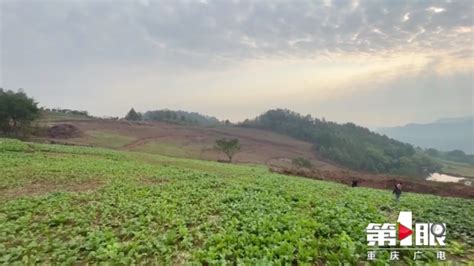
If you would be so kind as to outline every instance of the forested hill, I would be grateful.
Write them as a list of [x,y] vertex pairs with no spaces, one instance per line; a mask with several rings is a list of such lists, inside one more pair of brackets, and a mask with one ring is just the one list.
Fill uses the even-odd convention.
[[269,130],[287,135],[302,140],[314,143],[314,147],[320,156],[338,163],[351,169],[367,171],[377,173],[388,173],[413,176],[424,176],[431,172],[438,171],[441,167],[427,156],[415,150],[412,145],[400,142],[379,134],[372,132],[366,128],[358,126],[352,123],[340,124],[314,118],[309,115],[303,116],[289,110],[278,109],[268,111],[252,120],[247,120],[240,124],[240,126],[257,128]]

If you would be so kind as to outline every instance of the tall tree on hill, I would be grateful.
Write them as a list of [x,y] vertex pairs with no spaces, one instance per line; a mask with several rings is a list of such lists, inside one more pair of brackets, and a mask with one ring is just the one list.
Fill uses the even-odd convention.
[[133,121],[138,121],[142,119],[142,118],[141,114],[136,112],[133,107],[132,109],[131,107],[131,109],[127,114],[125,117],[126,120]]
[[26,135],[27,131],[30,127],[32,121],[39,117],[40,111],[34,99],[27,96],[21,89],[16,92],[9,90],[5,91],[0,87],[0,132],[4,133],[8,135],[13,134],[17,137]]
[[216,140],[216,148],[221,151],[225,153],[228,157],[229,158],[229,162],[232,162],[232,159],[235,154],[239,151],[241,147],[238,139],[231,139],[227,140],[226,138],[224,138]]

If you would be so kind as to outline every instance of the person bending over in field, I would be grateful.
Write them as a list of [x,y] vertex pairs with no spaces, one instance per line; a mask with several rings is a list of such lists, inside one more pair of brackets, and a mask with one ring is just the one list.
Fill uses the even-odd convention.
[[393,194],[395,194],[395,198],[397,202],[401,199],[400,198],[402,191],[402,184],[401,182],[396,184],[394,189],[392,193]]

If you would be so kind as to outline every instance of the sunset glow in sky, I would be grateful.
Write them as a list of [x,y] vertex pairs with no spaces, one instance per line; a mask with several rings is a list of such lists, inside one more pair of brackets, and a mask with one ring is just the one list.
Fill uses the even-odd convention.
[[132,106],[141,111],[167,108],[193,111],[235,121],[251,118],[271,108],[288,108],[295,111],[340,122],[350,121],[369,127],[399,125],[411,122],[429,122],[438,118],[473,115],[473,39],[473,1],[348,1],[173,1],[108,1],[104,0],[74,1],[26,1],[0,0],[1,43],[0,86],[6,89],[22,88],[44,106],[86,110],[95,115],[123,116]]

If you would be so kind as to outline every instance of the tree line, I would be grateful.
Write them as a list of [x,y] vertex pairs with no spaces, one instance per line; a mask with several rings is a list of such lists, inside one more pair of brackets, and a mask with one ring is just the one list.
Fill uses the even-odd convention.
[[0,87],[0,135],[17,137],[18,138],[27,136],[31,130],[31,123],[40,116],[40,109],[37,102],[35,102],[33,98],[28,97],[21,89],[16,92],[11,90],[5,90]]
[[50,109],[51,108],[46,108],[42,111],[48,112],[59,113],[76,115],[81,116],[87,117],[91,117],[88,112],[88,111],[75,110],[69,109],[54,108]]
[[352,169],[376,173],[387,173],[414,176],[423,176],[441,169],[441,165],[437,163],[424,153],[418,151],[411,145],[391,139],[386,136],[375,133],[366,128],[358,126],[352,123],[340,124],[315,118],[309,115],[304,116],[286,109],[278,109],[268,111],[252,120],[246,120],[239,126],[257,128],[269,130],[313,143],[318,155]]
[[137,112],[133,107],[125,117],[126,120],[133,121],[158,121],[179,124],[185,125],[208,126],[215,126],[225,124],[230,124],[227,122],[220,122],[217,118],[210,116],[203,115],[195,112],[188,112],[179,110],[177,111],[164,109],[162,110],[158,110],[148,111],[144,113]]

